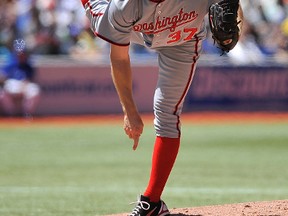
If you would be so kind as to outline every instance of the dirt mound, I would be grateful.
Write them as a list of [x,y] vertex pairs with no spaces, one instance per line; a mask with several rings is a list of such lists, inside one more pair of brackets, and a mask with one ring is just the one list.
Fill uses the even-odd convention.
[[[188,208],[190,207],[184,208],[178,208],[170,209],[171,216],[288,216],[288,200],[278,200],[276,201],[254,202],[252,202],[235,204],[231,204],[211,206],[196,207]],[[129,213],[123,213],[121,214],[115,214],[109,216],[127,216]]]

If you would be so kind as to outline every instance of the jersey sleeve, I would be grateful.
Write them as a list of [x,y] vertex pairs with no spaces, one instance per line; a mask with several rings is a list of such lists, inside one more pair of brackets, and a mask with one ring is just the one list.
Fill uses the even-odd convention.
[[[110,43],[122,46],[130,45],[130,36],[135,18],[132,2],[134,1],[124,0],[111,0],[106,6],[102,13],[96,11],[96,15],[92,15],[92,29],[94,26],[94,33],[99,37],[109,42]],[[93,3],[92,5],[92,11],[93,9]]]

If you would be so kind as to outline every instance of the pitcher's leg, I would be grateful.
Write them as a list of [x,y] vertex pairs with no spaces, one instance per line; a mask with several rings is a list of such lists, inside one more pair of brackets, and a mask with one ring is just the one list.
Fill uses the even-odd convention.
[[[164,50],[160,50],[159,57],[159,76],[157,86],[154,97],[154,108],[155,118],[154,123],[157,137],[154,146],[150,179],[144,195],[150,198],[151,201],[155,202],[159,201],[177,157],[180,144],[181,129],[180,124],[180,117],[182,110],[184,100],[190,86],[193,78],[198,57],[198,52],[191,52],[191,47],[176,47],[172,48],[168,48]],[[175,56],[175,53],[181,53],[183,56]]]
[[[155,117],[154,122],[156,133],[157,136],[175,138],[180,137],[181,133],[181,127],[180,116],[182,112],[183,104],[193,79],[196,67],[197,59],[199,58],[198,51],[196,52],[188,51],[193,49],[189,46],[190,47],[181,47],[163,48],[166,50],[161,50],[159,54],[159,71],[158,80],[154,96],[154,113]],[[181,53],[181,57],[177,56],[177,53]],[[195,47],[199,47],[199,43],[198,45]]]

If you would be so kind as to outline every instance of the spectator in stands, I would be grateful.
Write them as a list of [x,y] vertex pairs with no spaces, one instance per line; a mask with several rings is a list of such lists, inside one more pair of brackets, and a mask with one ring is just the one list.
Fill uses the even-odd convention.
[[276,57],[283,56],[287,50],[283,49],[283,40],[285,40],[284,32],[281,29],[282,22],[284,21],[288,14],[287,7],[287,0],[268,0],[270,1],[262,0],[241,0],[242,5],[245,19],[245,23],[243,26],[243,30],[242,35],[239,42],[236,46],[228,55],[234,63],[241,64],[261,64],[265,61],[266,57]]
[[[5,65],[0,71],[0,82],[2,86],[0,92],[0,101],[3,109],[6,115],[11,116],[21,114],[27,117],[31,117],[34,113],[37,104],[40,96],[40,87],[36,84],[34,80],[35,76],[35,69],[30,61],[30,56],[28,51],[24,49],[20,51],[15,51],[10,52]],[[21,109],[19,113],[17,105],[18,105],[20,100]]]
[[234,49],[230,51],[227,55],[230,57],[231,61],[235,64],[241,65],[250,64],[262,64],[265,59],[265,55],[261,50],[256,41],[258,36],[253,27],[249,22],[245,22],[243,25],[241,36],[237,44]]
[[[287,63],[288,62],[287,58],[288,60],[288,17],[282,22],[280,31],[282,31],[279,34],[280,40],[279,45],[280,43],[278,55],[276,56],[280,59],[279,60]],[[288,0],[287,1],[287,15],[288,13]]]
[[17,2],[14,0],[1,0],[0,3],[0,46],[4,46],[10,43],[11,42],[11,38],[16,38],[17,30],[16,24],[17,16]]

